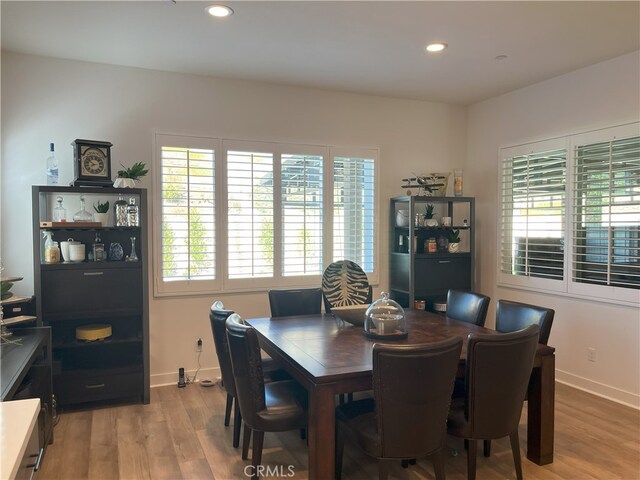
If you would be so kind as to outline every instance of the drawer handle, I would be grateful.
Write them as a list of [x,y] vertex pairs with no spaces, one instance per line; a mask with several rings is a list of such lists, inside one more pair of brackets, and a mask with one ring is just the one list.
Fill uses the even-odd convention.
[[85,385],[85,388],[90,389],[94,389],[101,388],[105,387],[105,384],[103,383],[99,384],[89,385]]
[[38,453],[39,454],[33,454],[29,456],[34,457],[38,456],[34,464],[30,464],[25,467],[28,468],[33,468],[34,472],[36,472],[39,470],[41,463],[44,450],[44,448],[41,448]]
[[105,273],[101,271],[99,272],[83,272],[83,275],[86,276],[100,276],[104,274]]
[[438,263],[443,264],[447,264],[452,262],[449,260],[439,260]]

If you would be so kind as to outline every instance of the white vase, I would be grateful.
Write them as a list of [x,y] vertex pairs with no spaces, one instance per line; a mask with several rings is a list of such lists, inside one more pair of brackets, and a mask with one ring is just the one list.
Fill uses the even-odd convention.
[[459,250],[459,243],[449,243],[448,248],[449,253],[457,253]]
[[95,219],[101,223],[102,227],[107,227],[108,225],[108,212],[104,212],[106,213],[95,213],[94,215]]
[[121,178],[119,177],[115,179],[113,186],[116,188],[135,188],[136,184],[134,179],[128,178]]

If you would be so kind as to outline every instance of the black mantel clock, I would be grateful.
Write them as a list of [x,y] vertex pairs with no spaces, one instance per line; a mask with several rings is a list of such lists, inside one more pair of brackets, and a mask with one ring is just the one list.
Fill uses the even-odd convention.
[[110,150],[112,143],[108,142],[78,139],[76,139],[72,144],[74,148],[74,163],[75,181],[71,184],[74,186],[103,186],[107,187],[112,185],[111,174],[111,154]]

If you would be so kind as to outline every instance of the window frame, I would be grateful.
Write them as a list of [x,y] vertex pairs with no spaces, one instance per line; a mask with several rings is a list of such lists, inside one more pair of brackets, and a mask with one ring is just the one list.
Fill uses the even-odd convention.
[[[631,137],[640,136],[640,121],[625,124],[523,144],[498,148],[498,183],[496,196],[498,204],[496,211],[496,240],[497,250],[496,261],[497,285],[501,287],[514,288],[602,302],[633,306],[640,305],[640,289],[582,283],[573,281],[574,275],[574,235],[573,226],[576,216],[574,183],[575,167],[577,161],[575,153],[577,144],[584,145]],[[566,144],[566,163],[564,231],[564,279],[560,280],[513,275],[502,272],[502,231],[504,227],[502,218],[503,206],[502,190],[503,186],[503,159],[537,151],[546,151],[549,146]]]
[[[154,203],[157,207],[153,213],[154,297],[173,296],[208,295],[214,293],[236,293],[265,291],[272,288],[313,287],[320,285],[323,271],[333,260],[333,166],[335,157],[370,158],[374,163],[373,265],[373,271],[366,272],[370,284],[377,285],[379,281],[379,217],[380,208],[379,147],[349,147],[219,138],[211,137],[154,133],[153,146],[155,166],[153,178],[154,184]],[[180,147],[191,141],[199,149],[203,145],[213,145],[215,164],[215,210],[216,280],[186,280],[167,282],[162,281],[162,247],[161,243],[162,225],[161,181],[162,171],[162,147],[167,145],[167,140]],[[228,229],[227,151],[268,152],[273,154],[274,190],[273,204],[274,218],[274,271],[272,277],[229,279]],[[281,157],[286,154],[297,155],[320,155],[323,159],[323,195],[322,203],[324,212],[322,238],[322,271],[317,275],[282,275],[282,220]]]

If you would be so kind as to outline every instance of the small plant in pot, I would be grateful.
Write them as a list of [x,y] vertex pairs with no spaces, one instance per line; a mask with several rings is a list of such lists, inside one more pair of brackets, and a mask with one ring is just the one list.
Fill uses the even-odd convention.
[[95,216],[96,220],[100,221],[103,227],[107,226],[108,220],[108,213],[110,205],[109,201],[102,203],[99,200],[96,206],[95,202],[93,206],[96,213]]
[[131,188],[135,187],[137,181],[138,181],[148,173],[145,163],[141,162],[136,162],[133,166],[128,168],[121,164],[121,166],[124,168],[118,171],[118,176],[114,182],[114,187],[119,188]]
[[425,225],[428,227],[435,227],[439,226],[437,221],[434,217],[434,205],[430,204],[427,204],[425,214]]
[[460,237],[458,229],[451,229],[448,233],[448,249],[449,253],[456,253],[459,251]]

